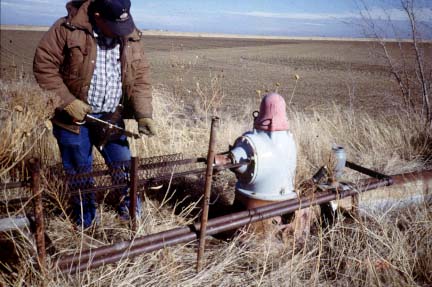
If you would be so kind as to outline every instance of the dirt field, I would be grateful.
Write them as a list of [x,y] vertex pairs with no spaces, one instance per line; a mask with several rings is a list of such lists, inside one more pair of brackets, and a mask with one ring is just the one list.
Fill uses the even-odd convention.
[[[394,107],[398,105],[392,94],[396,93],[395,86],[391,82],[388,71],[383,61],[372,48],[372,43],[368,42],[256,39],[201,38],[184,37],[145,36],[143,41],[152,69],[152,81],[155,87],[163,88],[173,91],[175,95],[190,103],[198,96],[197,82],[200,88],[213,86],[220,93],[224,93],[224,104],[234,112],[246,103],[256,104],[260,94],[275,90],[284,95],[287,101],[302,109],[321,108],[325,109],[334,102],[354,110],[381,111],[388,111],[388,107]],[[36,31],[23,31],[1,30],[1,79],[30,77],[34,50],[44,32]],[[207,93],[212,93],[212,88],[202,89]],[[296,74],[300,77],[296,84]]]

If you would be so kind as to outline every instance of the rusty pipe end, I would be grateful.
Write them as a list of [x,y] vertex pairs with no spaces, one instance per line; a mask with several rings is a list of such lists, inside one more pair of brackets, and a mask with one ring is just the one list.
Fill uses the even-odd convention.
[[233,162],[232,157],[227,154],[216,154],[214,158],[214,165],[217,166],[224,166],[230,164],[234,163]]

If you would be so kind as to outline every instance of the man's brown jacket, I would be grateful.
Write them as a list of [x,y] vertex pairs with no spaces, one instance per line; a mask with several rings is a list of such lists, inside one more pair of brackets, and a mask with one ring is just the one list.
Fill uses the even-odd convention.
[[[59,19],[43,37],[36,50],[33,67],[35,78],[42,88],[53,92],[60,98],[61,104],[56,110],[53,122],[58,125],[71,131],[79,133],[79,126],[72,124],[70,119],[62,109],[77,98],[87,103],[87,96],[96,61],[97,42],[93,35],[93,29],[89,20],[88,11],[90,0],[72,1],[67,4],[68,16]],[[137,30],[121,39],[121,72],[123,96],[121,102],[124,107],[124,118],[152,118],[151,87],[149,81],[149,66],[144,56],[143,48],[140,42],[141,32]]]

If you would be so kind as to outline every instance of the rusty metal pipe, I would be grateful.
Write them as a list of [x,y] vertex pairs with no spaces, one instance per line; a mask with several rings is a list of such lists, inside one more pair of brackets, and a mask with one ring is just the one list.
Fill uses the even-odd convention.
[[31,197],[18,197],[20,198],[9,199],[4,201],[0,201],[0,207],[3,206],[17,206],[21,205],[26,202],[29,202],[31,199]]
[[373,178],[381,179],[385,179],[390,177],[388,176],[383,174],[367,168],[348,161],[347,160],[345,166],[353,170],[357,171],[361,173],[369,176]]
[[133,232],[136,232],[137,224],[136,213],[137,205],[137,201],[138,179],[138,160],[136,157],[132,157],[131,160],[130,181],[130,206],[129,213],[131,221],[131,228]]
[[[152,237],[156,240],[145,240],[147,242],[135,240],[135,242],[124,242],[124,247],[117,251],[109,249],[110,253],[98,252],[91,256],[87,256],[83,259],[82,257],[74,261],[65,262],[62,259],[59,265],[62,272],[74,273],[88,269],[95,268],[107,264],[114,263],[124,258],[133,257],[144,253],[153,251],[180,243],[190,242],[198,238],[197,232],[193,231],[190,229],[186,232],[180,232],[176,234],[172,234],[168,235],[166,231],[158,234],[159,236],[163,235],[163,238]],[[212,235],[221,232],[237,228],[252,222],[251,217],[256,219],[258,222],[262,217],[262,213],[257,211],[250,216],[244,216],[233,221],[224,222],[220,221],[213,224],[212,220],[209,220],[208,230],[207,235]],[[288,206],[296,210],[298,204],[293,205]],[[195,224],[195,227],[199,228],[199,224]],[[93,256],[99,254],[101,256]]]
[[[93,269],[109,262],[114,262],[122,258],[126,258],[125,253],[132,256],[139,252],[133,250],[157,250],[159,245],[170,246],[180,242],[197,239],[197,234],[193,229],[199,230],[200,226],[198,222],[191,228],[179,228],[147,236],[130,241],[118,243],[110,246],[99,248],[90,252],[83,253],[80,257],[69,256],[60,260],[59,265],[62,270],[67,272],[81,271],[87,269],[90,265]],[[212,235],[221,232],[237,228],[250,223],[264,219],[263,214],[270,212],[284,212],[288,207],[288,210],[298,210],[299,204],[305,206],[307,201],[302,202],[297,199],[285,202],[285,206],[279,203],[275,204],[276,208],[273,205],[265,206],[231,215],[209,220],[208,229],[208,235]],[[326,197],[332,194],[331,192],[326,192],[320,195],[316,198]],[[78,264],[82,266],[77,269],[73,266]]]
[[44,215],[43,211],[42,196],[42,190],[40,187],[40,163],[38,159],[34,158],[30,160],[31,178],[31,183],[33,195],[34,212],[35,220],[35,237],[38,256],[38,263],[43,273],[46,269],[46,257],[45,236]]
[[[103,257],[108,258],[117,254],[122,254],[127,251],[149,245],[160,244],[157,242],[163,242],[168,246],[172,245],[171,242],[181,238],[189,238],[188,234],[193,233],[200,229],[200,224],[196,223],[191,227],[186,227],[178,228],[138,238],[133,241],[128,241],[117,243],[111,246],[106,246],[83,252],[79,258],[75,255],[70,255],[60,259],[59,263],[60,269],[67,270],[69,265],[78,264],[85,264],[89,263],[90,259],[98,260],[105,263]],[[266,218],[274,217],[275,216],[297,210],[300,206],[304,207],[309,204],[310,199],[298,199],[294,199],[275,203],[249,210],[223,216],[208,221],[208,235],[216,234],[220,232],[234,229],[250,223],[265,219],[262,215],[271,212],[276,214]],[[331,191],[327,191],[317,195],[313,200],[319,200],[318,203],[332,201],[337,198],[337,194]],[[366,190],[378,188],[378,187],[388,185],[387,181],[372,182],[365,179],[360,187]],[[350,196],[357,193],[355,190],[348,194],[345,190],[343,197]]]
[[113,254],[109,256],[94,258],[92,262],[87,262],[76,265],[66,266],[60,267],[61,272],[66,273],[74,273],[84,271],[84,270],[96,268],[100,266],[108,264],[115,263],[122,259],[135,257],[141,254],[150,252],[154,251],[173,245],[192,241],[197,239],[197,234],[193,232],[189,232],[180,236],[174,236],[169,238],[165,240],[160,240],[155,242],[151,244],[141,245],[135,246],[123,252],[118,252]]
[[[73,262],[79,261],[84,262],[90,258],[113,254],[117,252],[125,251],[131,248],[131,244],[121,242],[113,245],[96,248],[83,251],[79,254],[73,254],[62,257],[59,263],[61,266],[70,264]],[[261,212],[265,212],[272,209],[298,203],[298,199],[296,198],[287,201],[279,202],[269,205],[263,206],[258,209],[247,210],[214,218],[209,220],[208,226],[211,226],[221,224],[226,224],[244,217],[249,217]],[[134,240],[134,245],[143,245],[155,242],[160,239],[165,240],[170,237],[174,237],[183,235],[189,233],[194,230],[199,230],[200,226],[200,223],[196,223],[190,227],[181,227],[145,236]]]
[[212,117],[211,130],[209,144],[207,159],[207,164],[205,186],[202,211],[200,231],[198,251],[197,254],[197,267],[196,265],[197,272],[201,271],[203,266],[203,261],[205,245],[205,240],[208,218],[209,207],[211,188],[212,184],[213,170],[213,165],[215,156],[216,136],[216,132],[219,121],[219,117]]
[[267,205],[261,206],[258,208],[250,209],[218,217],[210,220],[209,222],[209,226],[216,225],[222,223],[222,224],[228,222],[234,221],[244,217],[249,217],[255,215],[255,214],[265,212],[276,208],[285,207],[293,204],[297,204],[299,200],[298,198],[294,198],[289,200],[272,203]]
[[18,182],[2,183],[0,183],[0,188],[3,189],[7,190],[12,189],[26,187],[30,186],[28,185],[30,184],[26,181],[22,181]]
[[[166,242],[173,237],[180,237],[191,232],[196,233],[200,228],[200,223],[196,223],[189,227],[182,227],[160,232],[155,234],[148,235],[140,238],[136,238],[133,242],[131,241],[120,242],[110,246],[101,247],[84,251],[80,254],[72,254],[64,257],[59,260],[59,265],[61,269],[69,265],[81,262],[81,264],[88,262],[90,258],[109,256],[121,252],[125,252],[129,249],[134,248],[134,246],[141,246],[149,244],[155,244],[155,242],[160,241]],[[264,206],[258,208],[235,213],[208,220],[208,227],[211,228],[215,225],[220,225],[229,224],[245,217],[249,218],[249,217],[274,209],[298,204],[298,199],[293,199],[282,202],[278,202],[270,205]]]
[[250,217],[245,217],[227,224],[223,224],[215,225],[208,229],[208,234],[211,235],[225,231],[235,229],[245,225],[277,216],[284,214],[291,213],[299,209],[301,209],[315,205],[319,205],[334,200],[351,196],[360,192],[364,192],[373,189],[389,185],[388,181],[384,180],[378,180],[375,182],[370,182],[360,185],[355,188],[346,191],[336,192],[328,191],[323,193],[318,196],[298,200],[297,204],[292,204],[268,210],[264,212],[258,212]]
[[[125,251],[131,248],[133,242],[120,242],[112,245],[86,250],[79,254],[72,254],[61,258],[60,263],[61,266],[71,264],[69,263],[79,261],[83,262],[92,257],[107,256],[118,252]],[[252,209],[234,213],[211,219],[207,222],[209,227],[220,224],[226,224],[244,217],[249,217],[261,212],[265,212],[272,209],[286,206],[297,203],[299,199],[295,198],[286,201],[274,203],[270,205],[263,206],[258,209]],[[170,237],[180,236],[189,233],[194,230],[199,230],[200,226],[200,223],[196,223],[190,227],[181,227],[145,236],[140,238],[136,238],[133,243],[138,246],[156,242],[160,239],[165,240]]]
[[[182,234],[167,236],[163,232],[159,235],[165,235],[162,239],[160,238],[152,242],[148,242],[143,244],[136,244],[137,240],[134,243],[130,242],[126,245],[128,249],[121,251],[113,252],[105,256],[93,257],[92,260],[86,260],[86,262],[70,262],[70,265],[61,263],[60,267],[62,271],[72,273],[86,270],[87,269],[96,268],[103,265],[113,263],[125,258],[130,258],[144,253],[153,251],[180,243],[186,243],[197,239],[197,232],[190,232]],[[272,208],[272,206],[264,206],[267,211],[261,212],[261,207],[250,211],[250,215],[241,217],[231,221],[224,222],[220,220],[214,224],[213,220],[209,220],[209,224],[207,228],[207,235],[211,235],[241,227],[248,224],[283,214],[296,211],[300,208],[305,208],[314,204],[319,204],[336,199],[338,194],[328,191],[314,198],[292,201],[285,206],[278,204],[276,208]],[[377,186],[368,185],[372,188]],[[387,183],[383,183],[382,185],[387,185]],[[350,196],[349,193],[344,196]]]
[[432,181],[432,170],[428,170],[424,171],[420,171],[412,172],[391,176],[392,179],[394,184],[397,185],[403,184],[411,182],[418,180],[427,181],[429,182]]
[[100,248],[91,249],[83,251],[81,254],[71,254],[60,258],[59,263],[60,269],[72,263],[80,263],[88,262],[89,258],[94,258],[102,256],[109,256],[118,252],[123,252],[131,248],[132,245],[143,245],[156,242],[159,240],[165,240],[166,238],[179,236],[185,234],[190,233],[191,229],[188,227],[181,227],[172,229],[134,239],[133,241],[125,241],[116,243],[112,245],[99,247]]
[[[323,193],[312,199],[299,200],[292,200],[283,207],[283,203],[278,203],[261,207],[254,210],[241,212],[240,216],[236,214],[228,215],[222,220],[220,218],[209,220],[207,234],[212,235],[220,232],[234,229],[240,227],[249,223],[258,221],[294,211],[300,208],[304,208],[314,204],[321,204],[338,198],[342,198],[354,195],[358,193],[393,184],[393,180],[397,184],[418,180],[418,176],[428,179],[432,178],[432,170],[421,173],[417,172],[392,176],[393,178],[383,180],[371,179],[362,180],[355,188],[337,193],[333,193],[330,191]],[[95,268],[104,264],[112,263],[124,258],[136,256],[147,250],[156,250],[160,247],[170,246],[178,243],[191,241],[197,238],[196,232],[193,228],[183,227],[135,239],[134,244],[131,242],[124,242],[118,243],[112,246],[106,246],[92,251],[94,261],[89,263],[88,256],[86,260],[79,258],[66,262],[61,259],[59,264],[62,271],[71,273],[89,268]],[[268,212],[260,213],[264,208]],[[103,251],[107,250],[111,250],[109,254]],[[103,254],[108,256],[96,256],[99,254]],[[297,204],[293,205],[293,201],[297,201]],[[250,214],[249,218],[244,214]],[[125,248],[117,248],[122,245]],[[273,208],[278,205],[280,208]],[[129,251],[125,255],[125,250]],[[195,228],[199,227],[195,224]],[[135,243],[142,243],[141,245]]]

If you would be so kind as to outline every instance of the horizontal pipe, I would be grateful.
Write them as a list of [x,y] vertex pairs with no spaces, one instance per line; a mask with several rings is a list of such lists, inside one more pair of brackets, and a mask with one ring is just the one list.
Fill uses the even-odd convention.
[[[296,204],[299,202],[298,198],[294,198],[289,200],[274,203],[256,208],[229,214],[208,220],[208,226],[211,226],[221,224],[226,224],[244,217],[250,217],[256,214],[281,207],[285,207],[289,205]],[[100,256],[128,250],[131,246],[130,244],[125,244],[125,242],[119,242],[111,245],[83,251],[79,254],[70,254],[61,258],[61,265],[66,265],[77,260],[79,255],[79,259],[83,261],[87,260],[91,257],[96,257]],[[149,235],[139,238],[137,238],[133,241],[134,245],[141,245],[153,242],[159,239],[164,239],[171,236],[177,236],[188,233],[195,230],[199,230],[200,226],[198,222],[189,227],[181,227]]]
[[[102,265],[116,262],[123,258],[134,257],[142,253],[153,251],[180,243],[185,243],[197,239],[200,226],[197,222],[194,226],[195,230],[182,228],[184,230],[174,229],[143,237],[130,241],[121,242],[110,246],[98,248],[91,253],[85,252],[84,257],[74,258],[69,256],[59,260],[59,266],[62,271],[72,273],[85,270],[88,268],[95,268]],[[238,213],[244,216],[234,216],[235,220],[230,220],[230,216],[224,216],[226,221],[221,218],[209,219],[207,227],[208,230],[207,235],[213,235],[220,232],[238,228],[251,222],[251,218],[257,218],[259,221],[263,213],[258,210],[250,210]],[[278,209],[291,208],[297,209],[299,201],[296,198],[295,202],[283,206]]]
[[0,201],[0,206],[13,206],[11,207],[21,206],[25,203],[27,203],[30,201],[31,197],[18,197],[20,198],[16,198],[3,201]]
[[68,273],[72,274],[74,273],[81,272],[88,269],[93,269],[103,265],[115,263],[122,259],[131,258],[135,257],[142,254],[154,251],[173,245],[192,241],[197,239],[197,234],[194,232],[188,232],[190,233],[183,234],[179,236],[174,236],[170,237],[165,240],[160,240],[150,244],[143,245],[139,245],[129,249],[124,252],[120,252],[113,254],[109,256],[103,257],[92,258],[92,261],[82,262],[78,264],[67,266],[60,266],[60,271],[63,273]]
[[[60,266],[71,264],[69,263],[79,261],[83,262],[91,258],[101,256],[105,256],[130,249],[132,244],[136,246],[143,245],[165,239],[174,236],[178,236],[186,234],[192,231],[197,231],[200,227],[200,223],[196,223],[189,227],[181,227],[153,234],[138,238],[130,242],[128,241],[121,242],[111,245],[83,251],[79,254],[73,254],[65,256],[60,259]],[[221,224],[227,224],[229,223],[245,217],[250,217],[256,214],[268,211],[275,208],[284,207],[288,205],[298,204],[298,198],[289,200],[275,203],[257,208],[234,213],[222,216],[209,220],[208,226],[210,226]]]
[[29,187],[30,185],[30,183],[26,181],[21,181],[19,182],[1,183],[0,184],[0,188],[6,190],[12,189],[25,187]]
[[109,256],[109,255],[128,250],[132,245],[142,245],[146,244],[153,243],[159,240],[163,240],[166,238],[173,236],[178,236],[189,233],[192,230],[188,227],[180,227],[160,232],[137,238],[132,241],[124,241],[116,243],[112,245],[104,246],[97,248],[86,250],[76,254],[71,254],[63,257],[59,259],[59,267],[71,264],[72,262],[77,263],[78,261],[83,262],[87,261],[91,258],[102,256]]
[[381,179],[385,179],[390,177],[388,176],[383,174],[367,168],[348,161],[347,160],[345,166],[351,169],[374,178]]
[[[351,196],[357,193],[389,185],[405,183],[416,180],[420,177],[424,179],[432,179],[432,171],[425,171],[396,175],[384,180],[368,179],[362,180],[360,185],[357,185],[357,190],[353,189],[337,193],[327,192],[313,199],[306,199],[301,202],[295,199],[284,202],[280,202],[253,209],[224,216],[209,220],[208,230],[208,234],[211,235],[230,230],[258,221],[294,211],[300,208],[304,208],[314,204],[319,204],[334,200],[338,197],[341,198]],[[186,242],[196,239],[196,232],[199,228],[198,223],[192,228],[186,227],[178,228],[146,236],[136,239],[132,242],[122,242],[92,250],[83,253],[87,257],[81,258],[71,255],[59,260],[59,265],[63,272],[74,272],[96,267],[115,262],[123,258],[133,257],[142,253],[152,251],[179,243]],[[88,262],[91,257],[94,262]]]
[[401,174],[392,176],[393,181],[395,185],[399,185],[419,180],[426,181],[431,181],[432,179],[432,170],[427,170],[423,171],[418,171]]
[[330,191],[323,192],[317,196],[303,198],[296,203],[298,204],[291,204],[284,206],[278,206],[275,208],[270,208],[263,212],[257,212],[249,217],[245,217],[234,221],[229,224],[225,224],[213,225],[212,228],[208,228],[208,234],[213,235],[222,232],[238,228],[245,225],[270,218],[293,212],[299,209],[302,209],[314,205],[318,205],[338,199],[347,197],[370,190],[389,185],[388,181],[384,180],[377,180],[374,182],[369,182],[357,186],[349,190],[336,192]]
[[[175,229],[160,233],[142,237],[133,241],[122,242],[108,247],[103,247],[95,250],[91,253],[86,253],[86,257],[82,258],[74,258],[70,257],[60,260],[59,266],[62,271],[71,273],[97,267],[106,264],[114,263],[123,258],[133,257],[145,252],[149,252],[180,243],[188,242],[197,239],[197,235],[196,231],[188,231],[184,228]],[[269,218],[288,213],[317,204],[320,204],[334,200],[338,197],[346,197],[357,193],[356,189],[337,193],[327,191],[315,197],[298,200],[298,199],[272,204],[227,216],[209,220],[208,225],[208,235],[213,235],[222,232],[238,228],[242,226]],[[388,185],[388,181],[380,181],[376,182],[369,182],[359,187],[364,191]],[[195,224],[195,229],[199,231],[199,224]],[[169,234],[172,231],[179,231],[174,233]],[[123,248],[118,249],[119,245]],[[151,237],[152,240],[147,239]]]

